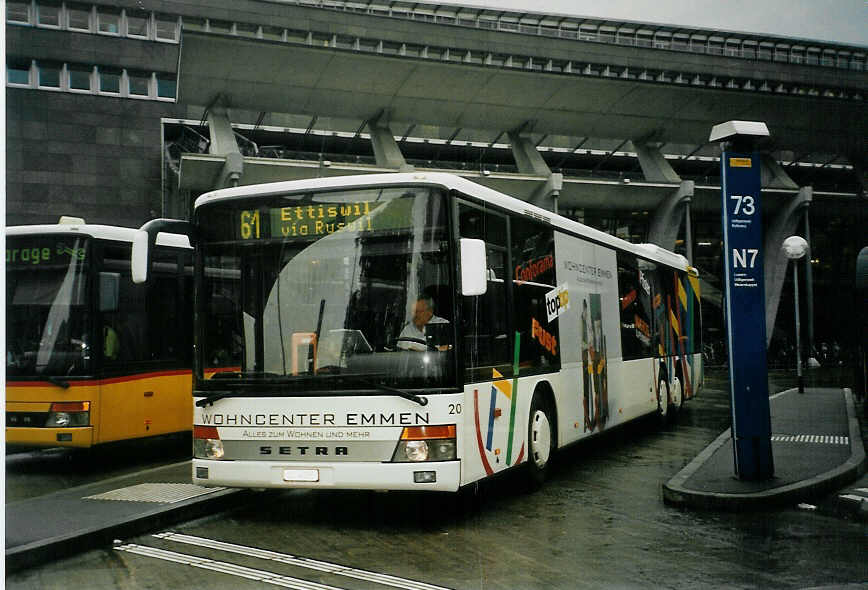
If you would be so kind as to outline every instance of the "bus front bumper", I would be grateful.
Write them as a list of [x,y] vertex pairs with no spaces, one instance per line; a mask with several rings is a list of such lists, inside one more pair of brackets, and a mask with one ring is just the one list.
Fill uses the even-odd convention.
[[331,463],[248,461],[221,461],[194,459],[192,463],[193,483],[198,485],[252,488],[362,489],[377,490],[424,490],[453,492],[458,490],[460,483],[460,461],[417,463],[391,463],[349,462]]
[[64,447],[87,448],[92,446],[93,436],[93,427],[65,428],[25,427],[6,427],[6,444],[35,447]]

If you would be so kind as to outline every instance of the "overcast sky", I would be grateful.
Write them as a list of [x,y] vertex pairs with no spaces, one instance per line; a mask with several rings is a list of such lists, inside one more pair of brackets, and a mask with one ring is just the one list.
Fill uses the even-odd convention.
[[868,1],[864,0],[465,0],[434,0],[438,4],[458,4],[526,11],[665,24],[672,24],[717,30],[779,35],[796,38],[852,44],[868,47]]

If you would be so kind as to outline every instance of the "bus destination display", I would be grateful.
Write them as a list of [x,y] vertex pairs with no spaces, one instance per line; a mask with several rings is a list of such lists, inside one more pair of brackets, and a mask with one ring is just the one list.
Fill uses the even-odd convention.
[[64,265],[72,261],[84,262],[86,255],[86,249],[80,239],[70,240],[61,238],[51,239],[44,238],[36,240],[32,239],[22,240],[7,237],[6,264],[9,268],[56,264]]
[[354,202],[305,204],[257,209],[238,210],[237,225],[238,236],[244,240],[254,240],[266,238],[296,238],[319,237],[342,231],[363,233],[381,230],[404,229],[410,225],[410,210],[413,200],[400,198],[388,201],[378,201],[362,200]]

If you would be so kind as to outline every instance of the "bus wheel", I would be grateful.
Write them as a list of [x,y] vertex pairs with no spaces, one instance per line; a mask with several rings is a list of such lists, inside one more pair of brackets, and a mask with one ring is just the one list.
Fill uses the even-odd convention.
[[540,393],[535,393],[530,408],[528,430],[528,481],[532,489],[538,489],[542,484],[546,477],[555,445],[555,439],[553,426],[552,413],[544,397]]
[[682,381],[679,377],[675,377],[674,390],[672,394],[672,400],[671,409],[669,413],[669,420],[674,422],[683,406],[684,400],[684,390]]
[[670,390],[668,382],[666,379],[661,377],[658,384],[657,395],[657,415],[658,421],[661,426],[666,425],[669,405],[669,396]]

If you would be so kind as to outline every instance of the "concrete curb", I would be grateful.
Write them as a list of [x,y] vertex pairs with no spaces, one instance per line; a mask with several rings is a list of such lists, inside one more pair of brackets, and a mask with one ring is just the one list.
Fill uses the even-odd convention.
[[212,493],[176,503],[168,506],[162,505],[128,518],[121,519],[106,526],[97,526],[41,540],[7,549],[5,555],[6,560],[5,565],[7,575],[23,569],[97,548],[110,546],[116,538],[140,535],[176,524],[181,521],[194,519],[230,508],[242,501],[249,492],[239,489],[223,489]]
[[[786,504],[792,504],[832,492],[858,478],[865,471],[865,453],[852,394],[846,387],[842,391],[845,398],[851,451],[849,459],[837,467],[818,475],[805,480],[759,492],[733,494],[692,490],[685,487],[685,483],[722,445],[731,441],[731,428],[724,432],[683,469],[662,486],[664,502],[670,505],[700,509],[733,510],[753,510]],[[776,395],[782,395],[797,391],[794,387]]]

